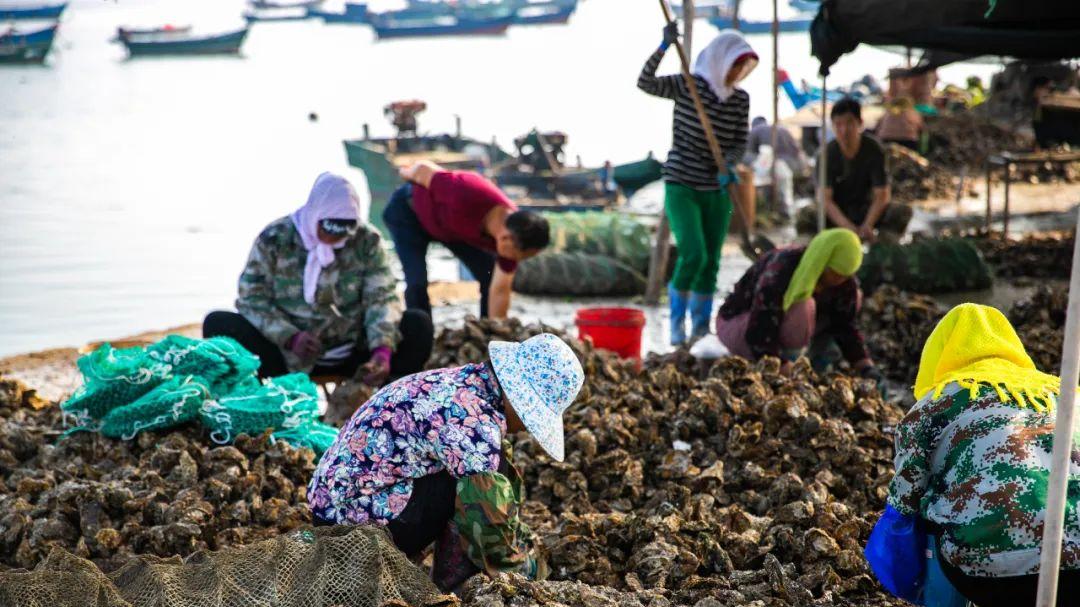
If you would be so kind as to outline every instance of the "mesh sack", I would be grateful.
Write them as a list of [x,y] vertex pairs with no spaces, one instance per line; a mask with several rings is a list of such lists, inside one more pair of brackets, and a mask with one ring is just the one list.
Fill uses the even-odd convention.
[[260,360],[245,349],[236,341],[227,337],[216,337],[203,340],[190,338],[178,335],[170,335],[147,348],[147,354],[151,359],[170,366],[172,374],[177,376],[196,375],[204,378],[215,394],[225,394],[234,390],[235,385],[252,376],[259,369]]
[[338,429],[324,423],[313,420],[308,420],[298,426],[273,433],[272,438],[276,440],[283,440],[294,446],[311,449],[317,456],[321,456],[333,443],[337,439]]
[[860,281],[867,291],[873,291],[882,284],[891,284],[908,291],[926,294],[945,293],[989,288],[992,284],[991,273],[980,252],[968,241],[956,238],[920,240],[906,245],[877,243],[870,248],[858,273]]
[[104,344],[92,352],[79,358],[76,364],[83,376],[84,383],[61,407],[64,412],[74,417],[78,426],[93,426],[113,408],[133,402],[165,381],[171,373],[169,365],[148,358],[143,347],[116,349],[109,344]]
[[305,373],[295,373],[271,379],[250,392],[238,392],[228,396],[204,402],[199,412],[200,421],[211,431],[211,439],[220,444],[231,443],[240,433],[255,436],[268,429],[276,430],[293,428],[315,419],[317,415],[318,401],[317,388]]
[[395,548],[385,531],[376,527],[339,527],[304,530],[246,546],[194,554],[185,561],[148,556],[136,557],[106,578],[92,563],[63,552],[63,558],[49,558],[30,573],[0,573],[0,599],[14,598],[0,604],[39,607],[377,607],[396,605],[427,607],[456,604],[454,598],[442,595],[424,573]]
[[111,410],[101,421],[99,431],[105,436],[130,440],[142,431],[163,429],[192,421],[196,418],[203,403],[210,399],[210,391],[202,379],[194,376],[173,377],[134,402]]
[[0,605],[24,607],[134,607],[123,599],[110,579],[91,562],[73,555],[60,548],[54,548],[33,571],[14,571],[0,572]]
[[519,293],[539,295],[600,296],[621,296],[644,293],[646,280],[643,274],[613,258],[580,253],[552,253],[548,252],[521,263],[514,277],[513,289]]
[[651,238],[649,228],[635,218],[623,214],[594,211],[577,213],[558,213],[545,215],[550,225],[551,243],[547,251],[558,253],[584,253],[612,258],[642,273],[647,272],[651,253]]

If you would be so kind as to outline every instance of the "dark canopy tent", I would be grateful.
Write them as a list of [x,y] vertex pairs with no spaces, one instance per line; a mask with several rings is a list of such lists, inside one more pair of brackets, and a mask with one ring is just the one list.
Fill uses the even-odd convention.
[[855,49],[860,44],[909,47],[944,52],[957,56],[997,55],[1028,59],[1056,59],[1080,57],[1080,0],[825,0],[811,27],[812,53],[821,61],[821,72],[824,76],[840,56]]

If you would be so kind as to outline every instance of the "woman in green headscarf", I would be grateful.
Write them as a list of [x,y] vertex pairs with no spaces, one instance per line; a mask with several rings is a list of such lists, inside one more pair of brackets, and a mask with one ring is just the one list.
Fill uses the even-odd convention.
[[717,333],[722,343],[734,354],[753,359],[768,355],[777,356],[788,362],[794,361],[809,347],[811,360],[819,370],[829,364],[826,353],[834,343],[857,372],[880,382],[881,377],[870,357],[856,323],[862,296],[855,273],[862,263],[862,244],[854,232],[841,228],[822,231],[807,246],[776,249],[758,259],[738,282],[718,312]]

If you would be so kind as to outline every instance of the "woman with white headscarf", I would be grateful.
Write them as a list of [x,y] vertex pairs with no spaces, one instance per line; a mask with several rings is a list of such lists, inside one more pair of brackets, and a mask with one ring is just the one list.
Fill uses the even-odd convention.
[[[671,316],[671,343],[676,346],[686,341],[686,317],[688,310],[692,321],[691,338],[698,338],[708,333],[722,246],[729,226],[732,210],[725,183],[718,181],[719,169],[712,155],[686,81],[682,75],[656,76],[656,71],[667,49],[677,36],[677,28],[672,23],[664,31],[663,43],[646,62],[638,81],[638,87],[649,94],[674,100],[673,143],[664,167],[666,213],[678,247],[678,259],[669,289]],[[757,64],[758,57],[740,33],[725,29],[699,54],[692,71],[701,98],[732,175],[731,166],[741,158],[746,147],[748,127],[749,95],[737,86]]]
[[388,377],[406,375],[420,370],[430,354],[434,330],[426,311],[401,312],[395,282],[382,247],[380,234],[360,218],[358,197],[350,182],[339,176],[325,172],[318,177],[305,204],[291,215],[275,220],[258,236],[239,281],[238,312],[213,311],[204,321],[203,336],[229,336],[261,358],[260,377],[271,377],[295,371],[351,377],[370,385],[381,385]]

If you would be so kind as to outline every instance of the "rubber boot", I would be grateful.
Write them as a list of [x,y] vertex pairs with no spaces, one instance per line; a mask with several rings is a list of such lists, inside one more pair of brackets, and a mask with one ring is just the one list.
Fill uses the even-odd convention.
[[710,322],[712,315],[714,298],[714,294],[704,294],[694,293],[690,295],[688,307],[692,322],[691,339],[696,340],[707,335],[710,331]]
[[688,292],[676,291],[670,284],[668,290],[670,310],[670,325],[671,345],[676,346],[681,346],[687,341],[686,326],[686,318],[689,295]]

